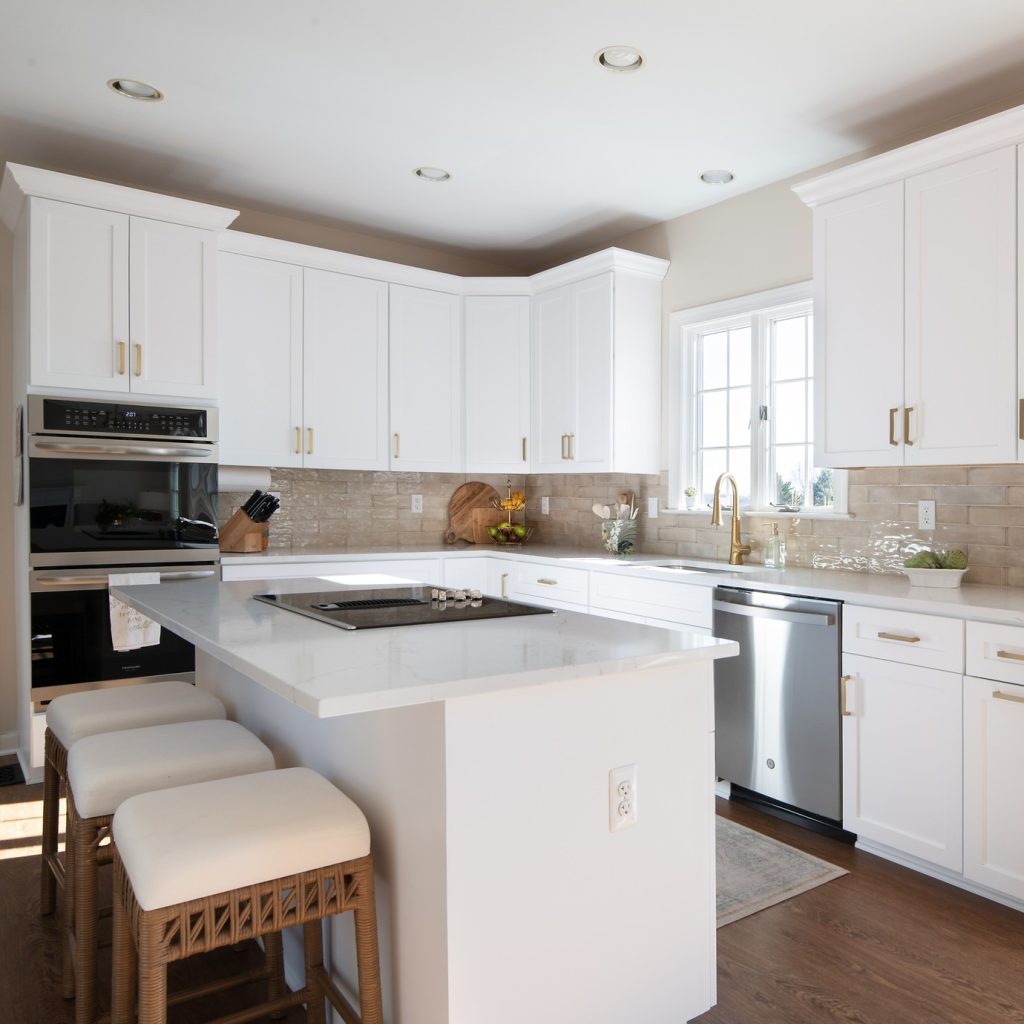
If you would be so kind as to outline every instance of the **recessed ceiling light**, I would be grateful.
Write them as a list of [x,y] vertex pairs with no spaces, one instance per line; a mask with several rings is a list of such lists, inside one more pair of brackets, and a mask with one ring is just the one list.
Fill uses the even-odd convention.
[[147,101],[161,101],[164,97],[164,93],[152,86],[142,82],[125,78],[115,78],[108,81],[107,85],[118,94],[133,99]]
[[643,55],[637,48],[623,45],[614,45],[603,48],[595,54],[595,59],[599,65],[610,71],[627,72],[638,70],[643,64],[645,59]]
[[423,180],[433,182],[442,182],[450,180],[452,176],[450,172],[440,168],[428,166],[421,166],[414,169],[414,174]]
[[706,184],[719,185],[727,184],[733,181],[735,176],[732,172],[724,169],[712,169],[701,173],[700,180]]

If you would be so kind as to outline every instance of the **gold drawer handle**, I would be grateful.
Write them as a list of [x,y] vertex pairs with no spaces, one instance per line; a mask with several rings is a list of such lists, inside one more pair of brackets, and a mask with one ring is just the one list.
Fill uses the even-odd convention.
[[898,407],[892,407],[889,411],[889,444],[892,446],[899,446],[895,436],[895,430],[896,418],[898,411]]
[[508,587],[509,573],[505,572],[500,574],[500,596],[503,598],[508,598]]
[[527,461],[527,439],[524,435],[522,438],[522,461],[525,462]]
[[301,428],[297,425],[294,429],[295,436],[294,447],[294,454],[301,454]]
[[126,343],[123,341],[117,341],[118,357],[118,375],[124,375],[126,372]]
[[992,695],[994,699],[995,699],[1024,704],[1024,696],[1020,696],[999,691],[994,691]]
[[135,377],[142,377],[142,343],[134,343],[135,355]]
[[307,427],[307,450],[306,454],[312,455],[314,450],[314,428]]
[[883,639],[908,643],[914,644],[920,642],[921,638],[917,636],[907,635],[902,635],[883,631],[877,633],[877,637]]
[[997,653],[997,658],[1019,661],[1024,661],[1024,654],[1003,650],[999,650]]
[[914,442],[910,439],[910,417],[915,407],[905,407],[903,415],[903,439],[906,446],[913,446]]
[[556,579],[544,578],[539,578],[535,581],[539,584],[549,586],[553,586],[557,585],[558,581]]
[[843,675],[840,680],[840,693],[841,715],[845,717],[853,716],[853,712],[848,709],[847,702],[847,689],[851,676],[849,675]]
[[393,436],[394,443],[393,452],[393,457],[396,459],[400,457],[400,434],[396,432]]

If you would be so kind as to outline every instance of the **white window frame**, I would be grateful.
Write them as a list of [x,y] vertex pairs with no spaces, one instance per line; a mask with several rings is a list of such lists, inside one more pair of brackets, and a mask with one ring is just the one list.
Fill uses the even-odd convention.
[[[683,510],[685,506],[683,490],[697,479],[698,428],[696,402],[696,340],[700,335],[751,324],[754,355],[751,394],[752,505],[747,512],[780,515],[768,502],[773,497],[768,485],[771,422],[767,425],[768,437],[758,415],[760,406],[768,403],[769,369],[764,363],[767,352],[766,337],[772,321],[809,310],[813,295],[810,281],[675,312],[670,317],[668,412],[669,504],[672,509]],[[833,469],[834,503],[829,509],[801,510],[800,516],[847,516],[847,475],[845,471]]]

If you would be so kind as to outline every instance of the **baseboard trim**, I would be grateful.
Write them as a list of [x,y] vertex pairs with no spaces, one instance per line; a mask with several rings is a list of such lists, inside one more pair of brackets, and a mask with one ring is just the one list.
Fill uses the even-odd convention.
[[28,752],[19,747],[17,750],[17,757],[27,784],[35,784],[43,781],[43,767],[31,768],[31,759]]
[[869,853],[995,902],[1024,913],[1024,901],[968,880],[958,873],[927,862],[884,845],[859,838],[854,846],[859,850]]
[[12,732],[0,733],[0,755],[16,754],[19,747],[19,735],[18,731],[10,731]]

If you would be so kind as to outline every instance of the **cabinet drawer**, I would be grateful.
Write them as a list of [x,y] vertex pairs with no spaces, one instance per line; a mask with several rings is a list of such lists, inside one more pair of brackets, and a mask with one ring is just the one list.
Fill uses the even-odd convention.
[[843,610],[843,648],[844,652],[959,673],[964,670],[964,621],[957,619],[858,606],[846,604]]
[[[235,565],[222,562],[222,577],[223,581],[286,579],[290,578],[309,579],[320,577],[339,577],[351,575],[381,574],[415,582],[441,583],[441,560],[428,558],[395,560],[302,562],[275,562]],[[364,585],[371,586],[375,582],[385,583],[394,581],[367,581]]]
[[966,675],[1024,685],[1024,627],[980,622],[967,622],[966,627]]
[[656,619],[666,622],[710,628],[712,622],[711,603],[712,588],[610,573],[592,572],[590,583],[590,604],[592,611],[605,610]]
[[557,564],[526,563],[513,567],[511,594],[513,598],[534,599],[542,604],[549,602],[579,606],[586,610],[589,592],[589,574],[587,570],[567,568]]

